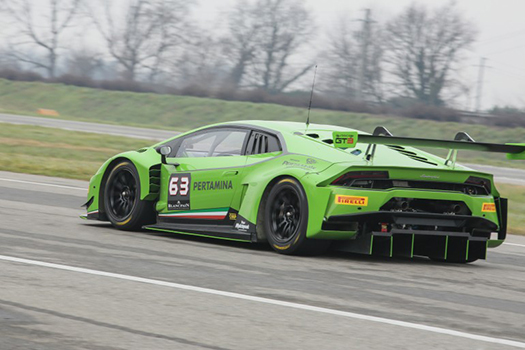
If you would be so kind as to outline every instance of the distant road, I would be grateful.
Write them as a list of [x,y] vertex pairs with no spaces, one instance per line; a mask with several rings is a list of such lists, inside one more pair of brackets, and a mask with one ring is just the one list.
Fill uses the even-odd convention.
[[[0,114],[0,122],[24,125],[32,125],[64,129],[68,130],[106,134],[136,138],[155,140],[163,140],[175,136],[179,132],[154,129],[115,125],[57,119],[16,115]],[[496,182],[525,186],[525,170],[474,164],[464,164],[479,171],[495,174]]]
[[31,125],[69,130],[113,135],[144,139],[157,140],[163,140],[175,136],[179,132],[172,131],[168,131],[157,129],[149,129],[126,126],[75,121],[59,119],[38,117],[4,114],[0,114],[0,122],[23,125]]

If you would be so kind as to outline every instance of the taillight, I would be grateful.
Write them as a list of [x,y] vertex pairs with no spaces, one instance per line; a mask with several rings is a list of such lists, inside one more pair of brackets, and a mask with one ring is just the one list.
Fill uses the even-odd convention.
[[344,186],[348,185],[355,180],[366,180],[385,179],[389,179],[389,173],[386,171],[360,171],[356,172],[350,172],[343,175],[338,178],[332,182],[332,185]]
[[465,183],[475,185],[484,187],[488,194],[490,194],[492,191],[491,186],[491,181],[487,179],[473,176],[470,176],[466,181]]

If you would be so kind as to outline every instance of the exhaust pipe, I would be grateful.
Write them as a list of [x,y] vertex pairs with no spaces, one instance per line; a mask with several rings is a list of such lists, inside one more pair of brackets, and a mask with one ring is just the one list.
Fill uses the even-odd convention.
[[461,212],[462,208],[460,205],[456,204],[455,204],[451,206],[451,212],[455,214],[459,214]]
[[408,201],[396,201],[395,206],[395,210],[405,210],[409,209],[409,205]]

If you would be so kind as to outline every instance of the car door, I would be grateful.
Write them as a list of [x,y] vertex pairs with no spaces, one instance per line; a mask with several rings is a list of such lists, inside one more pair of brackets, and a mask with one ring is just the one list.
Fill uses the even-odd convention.
[[249,130],[237,128],[215,128],[189,134],[177,140],[170,155],[167,159],[168,164],[162,165],[162,176],[163,190],[159,204],[162,208],[159,216],[177,221],[211,223],[215,224],[228,223],[232,224],[236,217],[235,212],[230,209],[232,200],[240,187],[241,176],[246,160],[244,152]]

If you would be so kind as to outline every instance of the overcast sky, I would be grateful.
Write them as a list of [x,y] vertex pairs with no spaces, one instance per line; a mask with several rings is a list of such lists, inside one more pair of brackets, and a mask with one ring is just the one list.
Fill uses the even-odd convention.
[[[463,14],[477,26],[479,35],[467,62],[460,73],[462,79],[471,89],[471,96],[459,98],[456,102],[458,108],[471,109],[475,108],[476,88],[480,58],[487,57],[481,109],[490,108],[495,105],[513,105],[525,109],[525,0],[456,0],[457,6]],[[414,1],[432,7],[448,4],[451,0],[303,0],[316,16],[316,26],[319,32],[316,42],[320,44],[335,21],[344,16],[357,27],[361,25],[357,20],[363,17],[363,9],[371,8],[373,19],[381,23],[398,13],[405,7]],[[202,24],[215,30],[221,18],[237,0],[186,0],[197,1],[199,5],[195,10],[194,15]],[[74,32],[76,45],[87,45],[97,49],[102,43],[94,30],[90,36],[80,35],[81,27]],[[329,66],[329,62],[318,62],[321,75],[323,64]],[[127,0],[111,0],[115,6]],[[33,0],[37,4],[44,4],[39,0]],[[9,34],[9,30],[4,30],[4,36]]]
[[[479,32],[478,39],[466,64],[462,75],[473,89],[470,99],[465,98],[458,100],[461,108],[473,108],[475,104],[477,78],[479,69],[479,62],[481,57],[486,57],[488,67],[485,71],[483,90],[482,108],[489,108],[496,104],[501,105],[511,104],[525,109],[525,0],[457,0],[456,3],[465,16],[477,25]],[[410,4],[414,0],[304,0],[316,15],[317,27],[321,29],[329,28],[331,24],[340,16],[344,14],[351,20],[356,20],[363,17],[363,9],[368,8],[372,9],[374,17],[379,21],[399,12],[404,7]],[[200,6],[198,16],[206,23],[212,23],[220,16],[233,4],[236,0],[199,0]],[[449,3],[449,0],[415,0],[429,6],[439,6]],[[323,62],[318,62],[321,67]]]

